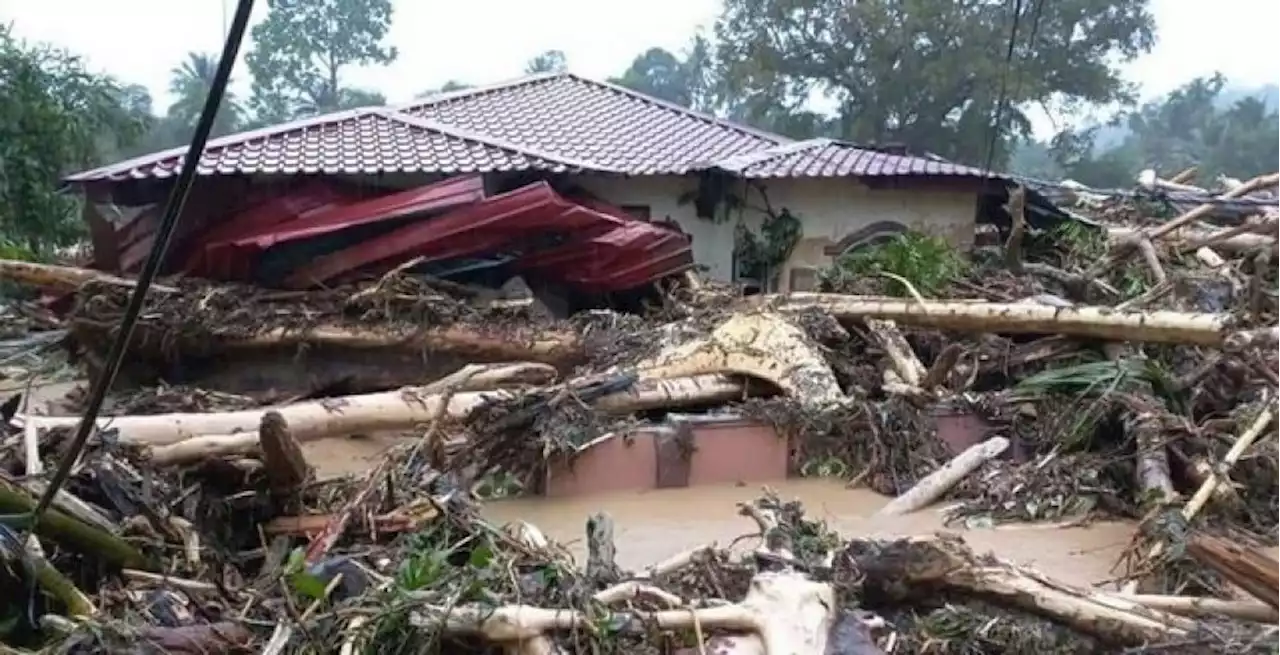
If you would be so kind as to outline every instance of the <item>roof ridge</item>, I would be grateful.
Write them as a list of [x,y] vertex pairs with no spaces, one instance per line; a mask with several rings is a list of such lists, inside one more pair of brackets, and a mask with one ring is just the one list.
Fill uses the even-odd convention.
[[566,72],[550,72],[529,74],[492,83],[444,92],[440,92],[391,107],[394,111],[403,112],[422,108],[444,102],[501,91],[522,86],[543,82],[568,76]]
[[419,109],[441,103],[561,79],[571,79],[581,83],[604,89],[711,124],[752,136],[772,141],[779,145],[794,142],[789,137],[714,116],[710,114],[685,107],[623,86],[570,72],[559,72],[531,74],[491,84],[438,94],[396,107],[397,112]]
[[585,162],[521,145],[487,135],[426,119],[415,117],[394,109],[384,107],[375,109],[371,112],[414,128],[433,131],[453,137],[470,141],[520,154],[524,156],[541,159],[569,167],[606,172],[619,172],[612,168],[589,162]]
[[796,141],[732,156],[707,163],[705,167],[716,168],[735,173],[742,172],[748,168],[803,151],[824,147],[838,142],[832,139],[823,137],[818,137],[801,141]]
[[[359,107],[298,119],[280,124],[258,128],[221,136],[206,142],[204,153],[211,149],[228,147],[241,144],[252,140],[281,135],[310,127],[363,117],[374,113],[377,107]],[[72,174],[64,177],[62,182],[75,182],[88,178],[94,178],[113,174],[117,171],[124,171],[145,165],[154,165],[172,158],[184,156],[190,151],[190,144],[178,146]]]
[[725,119],[720,118],[708,113],[696,110],[607,81],[603,81],[569,72],[560,74],[581,82],[610,90],[650,104],[670,110],[698,120],[753,136],[773,141],[779,145],[794,143],[789,137]]

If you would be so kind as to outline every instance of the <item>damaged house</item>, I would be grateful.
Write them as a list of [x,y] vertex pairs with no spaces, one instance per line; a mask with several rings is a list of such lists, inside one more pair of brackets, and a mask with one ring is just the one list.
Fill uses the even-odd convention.
[[[568,74],[548,74],[431,97],[405,106],[353,109],[211,140],[166,263],[167,271],[292,289],[335,284],[360,275],[379,274],[408,262],[435,277],[495,287],[519,275],[534,289],[599,296],[650,288],[653,280],[697,266],[710,278],[726,282],[753,279],[781,289],[810,289],[815,270],[872,235],[909,229],[940,235],[959,248],[972,246],[976,221],[992,219],[1007,192],[1005,181],[977,169],[898,151],[869,149],[821,138],[801,142],[699,113],[620,87]],[[123,273],[136,272],[146,257],[166,194],[181,167],[183,147],[72,175],[65,181],[86,193],[96,268]],[[761,265],[741,258],[742,227],[757,235],[764,220],[781,216],[796,218],[799,236],[787,259]]]

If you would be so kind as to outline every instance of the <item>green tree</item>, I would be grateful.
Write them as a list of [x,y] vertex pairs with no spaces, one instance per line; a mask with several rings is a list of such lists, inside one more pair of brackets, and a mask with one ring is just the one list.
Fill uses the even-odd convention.
[[[180,65],[170,71],[169,91],[176,99],[168,109],[167,117],[176,126],[189,131],[193,131],[212,87],[218,64],[217,56],[192,51]],[[224,94],[213,127],[212,135],[216,137],[234,132],[240,127],[241,111],[239,101],[229,87]]]
[[1227,82],[1221,75],[1211,77],[1194,79],[1163,97],[1117,117],[1116,123],[1126,128],[1122,140],[1112,147],[1100,148],[1097,141],[1098,127],[1058,134],[1052,142],[1052,152],[1066,175],[1087,184],[1105,187],[1127,187],[1133,184],[1136,174],[1144,168],[1173,171],[1196,165],[1203,181],[1220,174],[1246,178],[1274,170],[1280,155],[1280,115],[1260,96],[1244,96],[1224,103],[1222,97]]
[[8,27],[0,26],[0,151],[0,240],[36,255],[47,253],[50,249],[73,244],[83,233],[74,197],[57,192],[62,175],[102,163],[104,153],[114,152],[129,146],[144,132],[150,120],[150,98],[140,86],[125,87],[110,77],[87,72],[82,60],[66,51],[40,44],[32,45],[15,39]]
[[397,59],[396,48],[385,45],[393,14],[392,0],[269,0],[267,17],[252,29],[253,46],[245,59],[253,79],[250,103],[257,124],[269,124],[303,116],[384,101],[377,94],[350,88],[343,84],[342,72],[352,66],[387,64]]
[[544,52],[532,58],[527,64],[525,68],[525,74],[558,73],[562,73],[567,71],[567,58],[564,52],[560,50],[552,49]]
[[427,98],[440,94],[463,90],[472,88],[474,86],[457,80],[450,79],[438,88],[427,89],[415,95],[418,99]]
[[613,83],[683,106],[704,111],[715,111],[719,102],[715,81],[714,63],[709,42],[700,34],[695,36],[682,57],[663,48],[653,47],[638,55],[621,76],[609,79]]
[[1006,78],[1006,103],[997,160],[1001,164],[1013,137],[1030,133],[1030,124],[1020,108],[1053,99],[1066,104],[1129,101],[1131,91],[1121,80],[1119,65],[1149,50],[1154,43],[1154,22],[1145,0],[1069,0],[1024,2],[1013,61],[1006,76],[1005,53],[1010,31],[1010,3],[993,0],[869,0],[852,4],[842,0],[727,0],[714,28],[728,96],[737,100],[748,115],[803,110],[816,94],[836,105],[831,123],[809,116],[799,125],[858,142],[897,142],[964,161],[981,162],[986,156],[1002,76]]

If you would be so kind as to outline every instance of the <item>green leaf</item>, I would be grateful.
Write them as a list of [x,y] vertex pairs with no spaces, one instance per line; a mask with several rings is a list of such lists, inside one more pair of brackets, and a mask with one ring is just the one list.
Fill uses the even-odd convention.
[[493,559],[494,555],[492,548],[488,543],[484,543],[475,547],[471,552],[468,560],[469,566],[479,569],[488,568]]

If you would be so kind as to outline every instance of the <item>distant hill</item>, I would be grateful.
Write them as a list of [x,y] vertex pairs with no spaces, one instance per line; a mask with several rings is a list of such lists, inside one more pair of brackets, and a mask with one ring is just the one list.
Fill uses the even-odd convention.
[[[1280,86],[1270,84],[1257,87],[1228,86],[1222,90],[1215,104],[1220,109],[1226,109],[1240,100],[1251,97],[1256,97],[1263,100],[1268,110],[1273,111],[1280,109]],[[1109,125],[1100,127],[1095,138],[1095,146],[1096,152],[1105,151],[1121,144],[1130,131],[1126,127],[1120,125],[1114,126]]]

